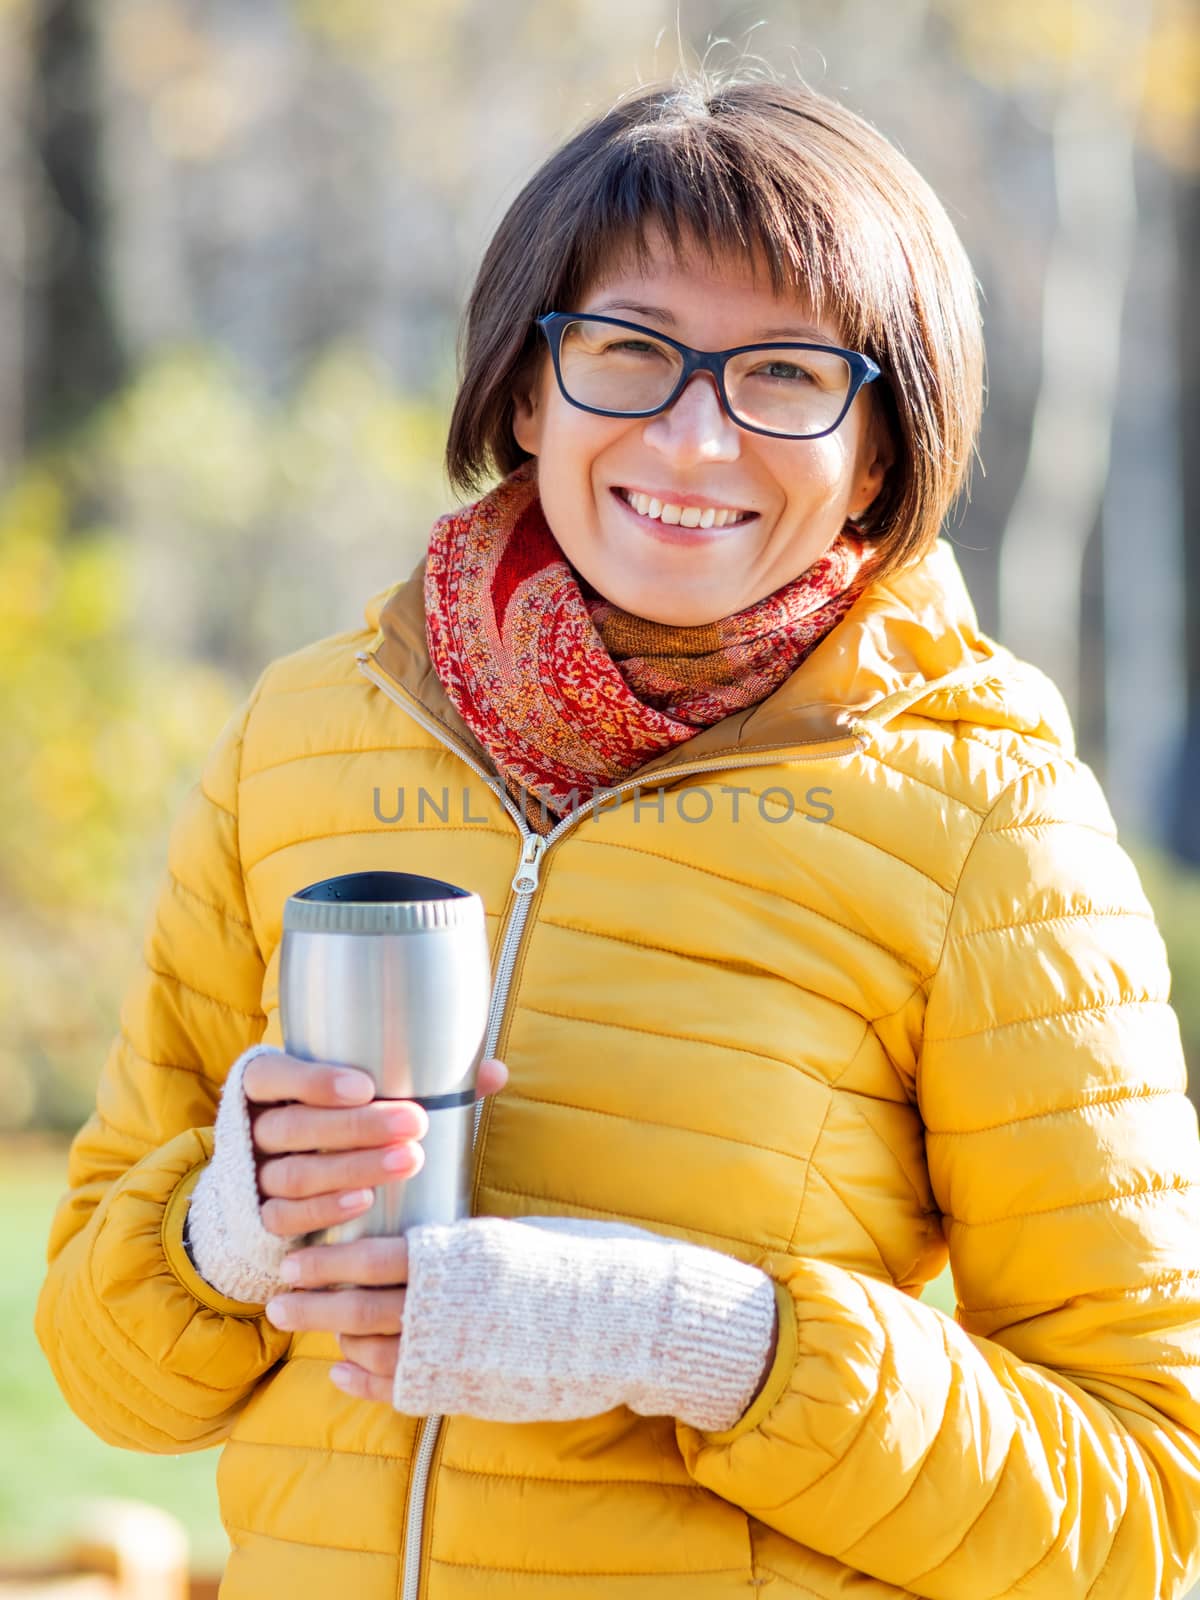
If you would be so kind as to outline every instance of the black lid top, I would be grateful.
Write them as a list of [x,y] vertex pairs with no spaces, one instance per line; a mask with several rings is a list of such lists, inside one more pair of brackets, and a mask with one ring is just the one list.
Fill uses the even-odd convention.
[[292,894],[284,903],[283,930],[359,933],[400,933],[483,925],[483,902],[473,892],[437,879],[402,872],[370,871],[340,875],[314,884]]

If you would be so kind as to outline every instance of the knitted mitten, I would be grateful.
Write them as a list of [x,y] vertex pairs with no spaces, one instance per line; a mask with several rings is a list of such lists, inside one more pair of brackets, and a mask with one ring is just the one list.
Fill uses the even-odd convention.
[[277,1049],[259,1044],[245,1051],[232,1066],[223,1088],[216,1119],[214,1153],[191,1194],[185,1224],[184,1245],[198,1273],[220,1293],[238,1301],[263,1305],[277,1292],[287,1287],[279,1276],[279,1265],[300,1236],[285,1237],[269,1233],[262,1224],[249,1112],[242,1085],[245,1068],[257,1056]]
[[593,1416],[622,1404],[641,1414],[674,1416],[704,1431],[723,1431],[742,1415],[757,1391],[775,1331],[776,1301],[773,1281],[761,1270],[712,1250],[624,1225],[564,1217],[508,1219],[483,1217],[448,1225],[422,1225],[408,1231],[408,1279],[393,1396],[394,1408],[408,1415],[461,1414],[498,1421],[563,1420]]

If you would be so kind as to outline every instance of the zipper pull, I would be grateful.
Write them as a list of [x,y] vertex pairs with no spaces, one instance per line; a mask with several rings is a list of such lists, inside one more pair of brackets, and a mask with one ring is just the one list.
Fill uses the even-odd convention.
[[512,881],[512,890],[519,895],[531,894],[537,889],[540,860],[546,849],[546,840],[542,835],[531,834],[524,840],[519,867]]

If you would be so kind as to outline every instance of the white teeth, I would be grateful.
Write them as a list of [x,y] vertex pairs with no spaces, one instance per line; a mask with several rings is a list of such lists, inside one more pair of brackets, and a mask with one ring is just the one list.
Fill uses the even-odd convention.
[[650,517],[671,525],[706,528],[721,528],[736,522],[745,514],[735,509],[723,509],[687,507],[672,503],[665,503],[637,491],[624,491],[628,503],[641,515]]

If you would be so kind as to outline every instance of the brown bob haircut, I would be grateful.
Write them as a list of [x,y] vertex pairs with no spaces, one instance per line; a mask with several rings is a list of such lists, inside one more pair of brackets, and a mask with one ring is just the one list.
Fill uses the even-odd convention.
[[874,582],[927,553],[959,491],[967,489],[983,404],[983,340],[975,277],[963,246],[935,194],[907,160],[871,125],[841,104],[804,86],[701,72],[631,93],[587,125],[547,160],[514,200],[487,248],[468,303],[460,345],[461,379],[449,430],[445,465],[452,486],[468,494],[482,490],[493,474],[506,475],[528,458],[512,433],[514,393],[530,387],[547,352],[534,318],[548,311],[570,310],[620,262],[648,262],[647,226],[657,224],[678,258],[698,242],[712,259],[733,251],[766,263],[773,292],[801,294],[818,317],[833,312],[849,345],[875,359],[883,375],[866,391],[891,435],[896,458],[875,501],[859,522],[879,552],[869,575]]

